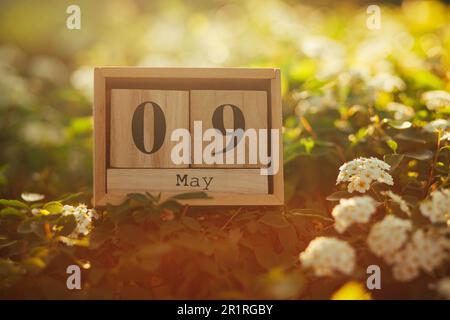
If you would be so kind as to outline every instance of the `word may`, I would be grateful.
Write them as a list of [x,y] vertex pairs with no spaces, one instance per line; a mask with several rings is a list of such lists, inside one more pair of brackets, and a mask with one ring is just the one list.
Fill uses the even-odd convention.
[[176,174],[176,186],[184,185],[185,186],[196,187],[200,187],[200,183],[204,184],[204,186],[203,190],[207,190],[213,179],[213,177],[201,177],[202,181],[197,177],[192,177],[188,180],[188,176],[186,173],[182,178],[180,174]]
[[[273,175],[277,173],[279,169],[279,129],[270,129],[271,145],[268,149],[268,140],[269,134],[267,129],[261,129],[257,130],[252,128],[245,130],[239,129],[235,130],[231,129],[226,129],[225,137],[219,129],[206,129],[202,136],[202,121],[194,121],[193,154],[193,164],[246,164],[246,141],[248,141],[248,163],[253,164],[260,163],[266,167],[260,168],[260,175]],[[171,152],[171,159],[173,163],[178,165],[185,164],[192,164],[191,150],[192,144],[192,140],[190,131],[186,129],[180,128],[173,131],[171,135],[171,141],[178,142],[173,148]],[[203,148],[203,142],[211,142]],[[269,157],[269,150],[271,151],[271,155]]]

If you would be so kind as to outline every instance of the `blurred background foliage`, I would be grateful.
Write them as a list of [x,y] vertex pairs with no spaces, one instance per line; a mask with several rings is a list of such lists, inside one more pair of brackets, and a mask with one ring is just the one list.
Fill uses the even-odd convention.
[[[267,297],[286,298],[295,297],[326,298],[344,282],[342,278],[328,285],[326,280],[316,287],[317,279],[309,280],[310,290],[302,294],[305,275],[293,268],[298,254],[316,234],[329,234],[329,212],[333,204],[325,198],[336,190],[335,183],[339,165],[358,156],[391,156],[390,163],[403,164],[395,174],[397,192],[421,199],[428,194],[429,167],[436,141],[435,133],[425,127],[437,119],[448,119],[449,108],[432,109],[423,98],[423,93],[433,90],[450,91],[450,7],[443,1],[378,1],[381,7],[381,30],[369,30],[366,26],[368,1],[296,1],[292,0],[206,1],[142,1],[71,1],[49,0],[45,2],[2,0],[0,4],[0,198],[17,199],[23,191],[45,194],[47,200],[57,199],[65,193],[83,192],[87,204],[90,200],[92,185],[92,92],[94,66],[218,66],[279,67],[282,72],[286,200],[288,208],[309,208],[304,213],[283,218],[266,210],[245,209],[235,220],[235,211],[217,210],[209,215],[202,211],[189,211],[196,219],[181,216],[167,224],[155,226],[156,221],[124,220],[120,218],[123,210],[113,209],[94,235],[90,254],[92,265],[89,284],[95,288],[82,297]],[[5,296],[26,297],[24,286],[41,297],[66,297],[65,282],[55,282],[52,276],[65,278],[64,270],[56,268],[46,252],[44,262],[49,264],[49,273],[29,284],[24,280]],[[72,3],[81,7],[81,30],[68,30],[65,26],[67,16],[66,9]],[[407,292],[396,286],[383,297],[421,297],[427,282],[420,282],[415,289]],[[51,254],[60,257],[58,266],[74,259],[75,252],[86,254],[86,248],[77,249],[70,247]],[[448,176],[448,152],[437,162],[437,169],[443,177]],[[236,273],[237,257],[250,255],[249,250],[257,255]],[[168,272],[147,278],[141,286],[143,274],[160,268]],[[171,262],[158,258],[172,248]],[[172,239],[171,234],[179,234],[182,227],[191,232]],[[34,235],[46,243],[50,241],[46,235]],[[209,253],[214,252],[216,264],[210,264]],[[138,269],[143,258],[148,270]],[[199,279],[206,274],[211,277],[200,284]],[[211,250],[210,238],[219,240]],[[42,250],[31,253],[41,259]],[[158,266],[150,264],[155,259],[162,263]],[[448,187],[448,180],[438,183]],[[311,220],[308,215],[320,216]]]
[[[146,66],[238,66],[281,67],[283,77],[283,104],[286,129],[286,160],[300,162],[295,168],[305,167],[305,160],[311,168],[290,178],[300,177],[307,192],[326,185],[334,179],[337,165],[335,155],[328,153],[326,141],[337,141],[347,150],[349,133],[364,134],[357,130],[368,120],[358,115],[354,116],[356,123],[350,126],[342,110],[357,105],[377,104],[383,106],[394,100],[418,107],[420,94],[425,90],[448,89],[449,51],[450,42],[449,9],[441,2],[389,2],[382,8],[382,29],[369,31],[366,26],[367,12],[363,2],[342,2],[338,5],[328,1],[194,1],[78,1],[82,18],[81,30],[68,30],[65,26],[69,1],[6,1],[1,2],[0,19],[0,154],[2,194],[6,197],[18,196],[24,190],[54,195],[72,191],[90,191],[92,183],[91,131],[92,95],[92,72],[94,66],[117,65]],[[400,77],[407,84],[407,90],[396,92],[382,92],[375,97],[380,88],[372,88],[367,81],[371,76],[387,73]],[[312,133],[299,119],[298,114],[326,112],[328,117],[311,117]],[[330,160],[326,167],[308,157],[303,157],[299,150],[317,157],[329,155]],[[381,154],[385,151],[373,148],[372,153]],[[288,197],[294,192],[288,182]],[[357,148],[347,152],[356,154]]]

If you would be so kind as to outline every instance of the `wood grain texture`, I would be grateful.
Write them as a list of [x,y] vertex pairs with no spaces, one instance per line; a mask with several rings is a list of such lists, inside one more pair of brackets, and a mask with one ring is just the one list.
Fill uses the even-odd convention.
[[283,149],[282,126],[283,122],[282,117],[282,107],[281,84],[281,79],[280,70],[276,69],[275,78],[271,80],[271,88],[270,92],[271,102],[271,128],[279,129],[279,144],[280,148],[279,157],[279,169],[277,173],[272,177],[273,195],[278,198],[280,204],[284,204],[284,179],[283,162],[284,164],[283,155]]
[[100,67],[105,77],[110,77],[149,78],[185,78],[202,79],[206,78],[213,79],[274,79],[276,69],[270,68],[200,68],[178,67],[173,67],[169,68],[163,67]]
[[[135,191],[135,184],[130,181],[131,190],[123,190],[123,185],[116,189],[108,189],[110,181],[107,170],[128,170],[126,169],[111,169],[111,133],[112,129],[111,116],[111,91],[127,89],[132,90],[188,91],[192,90],[243,91],[265,91],[267,95],[267,115],[269,127],[282,130],[281,86],[280,71],[274,68],[255,69],[251,68],[152,68],[130,67],[96,67],[94,73],[94,193],[93,203],[95,207],[104,206],[108,203],[118,204],[125,200],[127,193]],[[252,179],[260,182],[263,178],[267,183],[267,189],[262,193],[236,193],[235,183],[240,184],[245,178],[241,175],[232,180],[233,184],[232,190],[223,192],[215,191],[208,194],[213,198],[207,199],[184,199],[179,202],[192,206],[206,206],[229,205],[245,206],[250,205],[284,205],[283,160],[282,140],[280,135],[280,168],[276,175],[267,177],[259,175],[259,169],[218,169],[227,171],[226,179],[230,170],[254,170],[258,173]],[[162,191],[162,200],[166,199],[180,193],[178,190],[172,191]],[[219,170],[213,168],[195,169],[177,168],[177,170]],[[164,169],[145,169],[148,170],[174,170],[174,167]],[[255,186],[244,186],[244,188],[255,188]],[[190,119],[186,127],[190,127]],[[159,188],[153,192],[159,193]],[[145,143],[151,143],[150,139]],[[188,109],[190,103],[188,98]]]
[[93,163],[94,187],[93,186],[94,194],[94,205],[101,202],[106,193],[106,128],[107,124],[106,109],[106,85],[104,76],[99,68],[95,68],[94,73],[94,99],[93,114],[94,126],[94,141],[93,152],[94,159]]
[[[214,112],[220,105],[233,105],[237,107],[241,110],[245,120],[245,130],[252,128],[258,131],[258,129],[267,129],[268,122],[267,113],[267,93],[264,91],[249,91],[227,90],[192,90],[190,94],[190,129],[192,133],[194,126],[194,121],[202,121],[202,126],[203,132],[213,127],[212,117]],[[193,157],[193,168],[206,168],[210,167],[221,168],[256,168],[261,167],[260,163],[253,164],[249,163],[249,141],[245,139],[245,164],[196,164]],[[223,110],[224,117],[223,122],[226,129],[234,129],[234,120],[233,112],[230,106],[226,106]],[[203,148],[210,143],[211,142],[203,142]],[[235,163],[237,158],[235,153]]]
[[108,192],[122,192],[126,193],[135,192],[187,192],[202,191],[213,194],[219,192],[219,193],[242,194],[268,194],[268,180],[267,176],[262,176],[259,169],[107,169],[107,188]]
[[[171,151],[176,142],[170,141],[170,136],[173,130],[180,128],[189,129],[189,93],[185,91],[155,90],[143,90],[113,89],[111,92],[111,124],[110,147],[110,166],[114,168],[161,168],[188,167],[188,164],[184,165],[179,165],[173,164],[170,157]],[[148,101],[152,101],[161,107],[165,117],[166,129],[164,141],[160,149],[153,154],[147,154],[138,149],[133,140],[132,131],[132,121],[133,115],[137,107],[142,103]],[[154,143],[154,125],[160,126],[162,123],[156,123],[154,119],[154,113],[151,107],[146,107],[144,114],[144,140],[145,150],[151,151]]]

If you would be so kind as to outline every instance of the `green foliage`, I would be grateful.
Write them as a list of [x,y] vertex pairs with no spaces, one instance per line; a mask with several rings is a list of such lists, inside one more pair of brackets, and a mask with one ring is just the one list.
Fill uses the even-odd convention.
[[[331,212],[340,199],[355,196],[336,184],[339,166],[359,156],[383,159],[390,164],[394,185],[391,190],[407,201],[415,228],[437,228],[420,214],[418,206],[433,190],[449,188],[450,151],[447,128],[435,132],[429,127],[436,120],[449,119],[449,104],[433,109],[422,95],[431,89],[449,92],[450,34],[448,27],[449,7],[437,2],[409,2],[399,7],[382,7],[382,30],[365,29],[365,8],[333,5],[333,10],[317,15],[317,8],[280,1],[251,1],[222,6],[221,1],[192,4],[176,0],[167,5],[165,1],[139,2],[82,1],[83,23],[79,33],[61,29],[63,5],[60,1],[45,2],[10,1],[1,4],[0,17],[0,189],[0,269],[0,298],[329,298],[335,290],[349,280],[365,281],[365,266],[376,264],[383,266],[383,290],[375,293],[374,298],[437,298],[429,283],[449,274],[445,267],[408,283],[399,283],[393,279],[387,266],[367,249],[366,236],[370,225],[354,226],[342,235],[335,232]],[[286,206],[282,208],[189,208],[180,204],[179,200],[208,197],[206,193],[189,193],[167,198],[162,194],[130,194],[124,204],[103,208],[87,234],[80,233],[78,216],[68,214],[64,205],[90,201],[92,188],[92,65],[181,65],[206,64],[222,66],[280,67],[282,72],[284,165]],[[297,255],[317,236],[333,236],[348,241],[357,251],[358,269],[351,275],[319,278],[301,266]],[[406,217],[397,205],[381,195],[386,185],[376,184],[367,193],[379,201],[375,221],[388,214]],[[71,291],[66,288],[66,266],[77,263],[82,269],[82,291]],[[17,200],[25,190],[45,195],[46,201]],[[59,12],[36,20],[37,5],[40,12]],[[111,13],[100,15],[104,8],[111,8]]]

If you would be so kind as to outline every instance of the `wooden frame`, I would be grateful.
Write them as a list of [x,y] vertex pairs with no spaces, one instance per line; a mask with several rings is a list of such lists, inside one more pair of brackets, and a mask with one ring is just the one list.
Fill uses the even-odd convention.
[[[271,68],[160,68],[126,67],[96,67],[94,73],[94,195],[93,202],[96,207],[103,206],[108,203],[117,204],[123,201],[126,196],[126,192],[107,189],[107,177],[112,174],[117,176],[117,169],[108,173],[109,168],[110,102],[111,89],[131,89],[214,90],[263,90],[267,92],[268,120],[268,128],[280,130],[279,170],[274,176],[268,176],[268,194],[254,194],[219,192],[214,193],[210,199],[193,199],[181,200],[182,203],[195,206],[222,205],[284,205],[284,199],[282,136],[281,132],[282,120],[280,70]],[[174,192],[163,192],[161,197],[166,198],[174,195]],[[150,175],[152,169],[140,169]],[[217,169],[195,169],[191,170],[219,170]]]

